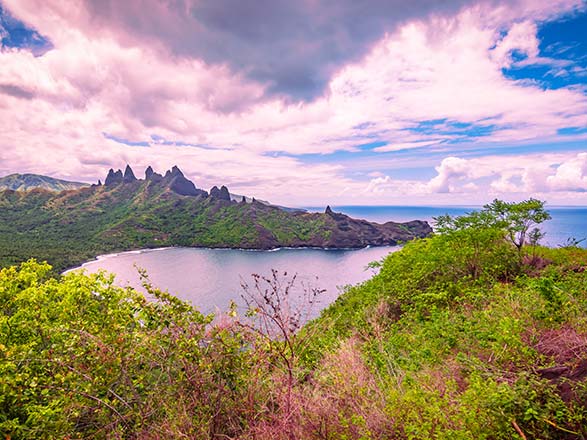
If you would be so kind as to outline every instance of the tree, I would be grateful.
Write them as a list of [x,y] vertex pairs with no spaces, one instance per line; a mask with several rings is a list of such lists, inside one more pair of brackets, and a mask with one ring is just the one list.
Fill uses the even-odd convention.
[[[461,262],[461,267],[465,267],[469,275],[474,279],[489,275],[506,279],[518,270],[522,261],[522,248],[527,243],[535,246],[544,234],[535,226],[550,218],[549,214],[544,208],[544,202],[534,199],[530,199],[517,203],[510,203],[495,199],[492,203],[485,205],[482,210],[468,213],[462,216],[456,217],[445,215],[435,218],[435,230],[444,241],[446,252],[455,251],[454,257]],[[453,263],[452,270],[456,270]]]
[[545,235],[539,229],[534,227],[552,217],[544,208],[544,202],[536,199],[531,198],[518,203],[508,202],[496,199],[492,203],[484,205],[481,211],[468,213],[464,216],[456,217],[446,215],[435,218],[436,224],[436,232],[445,233],[468,230],[470,231],[492,229],[502,230],[505,234],[505,238],[513,244],[520,253],[525,243],[536,244]]
[[276,395],[282,409],[278,419],[279,430],[285,432],[289,439],[295,439],[294,429],[297,424],[295,410],[293,402],[293,394],[296,383],[296,375],[299,371],[299,357],[308,347],[311,340],[315,335],[311,330],[304,332],[300,331],[305,323],[313,316],[313,308],[319,300],[319,296],[326,290],[301,283],[298,287],[296,275],[288,277],[287,272],[281,273],[272,268],[271,275],[267,277],[252,273],[253,282],[250,286],[244,280],[241,284],[243,291],[241,295],[247,306],[246,316],[254,320],[250,322],[242,321],[241,325],[257,334],[261,351],[265,351],[276,358],[277,363],[269,362],[268,367],[276,366],[286,375],[282,387],[275,387],[284,391],[283,396]]
[[544,209],[544,202],[536,199],[531,198],[518,203],[509,203],[496,199],[490,204],[484,206],[484,212],[494,219],[495,225],[505,230],[507,239],[521,252],[524,245],[529,241],[534,244],[545,235],[537,228],[533,227],[551,218],[550,214]]

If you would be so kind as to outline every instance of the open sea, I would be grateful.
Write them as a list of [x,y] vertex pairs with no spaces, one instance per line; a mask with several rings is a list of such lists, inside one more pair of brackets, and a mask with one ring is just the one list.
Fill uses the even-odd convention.
[[[359,283],[371,277],[376,272],[367,267],[370,262],[380,260],[391,252],[397,251],[400,247],[376,247],[357,250],[283,249],[269,251],[255,251],[226,249],[170,248],[143,251],[139,250],[103,256],[84,264],[83,269],[90,273],[102,270],[115,273],[117,285],[130,285],[142,290],[136,267],[146,269],[152,284],[190,302],[204,312],[209,313],[227,310],[231,300],[242,306],[243,283],[252,284],[251,274],[270,275],[273,269],[297,276],[297,298],[301,296],[305,288],[319,288],[325,290],[311,316],[315,316],[318,312],[336,299],[346,286]],[[460,215],[480,208],[476,207],[421,207],[387,206],[332,206],[333,211],[342,212],[351,216],[381,223],[388,221],[402,222],[416,219],[429,221],[433,226],[433,217],[445,214]],[[553,219],[543,224],[542,229],[546,234],[542,244],[553,247],[564,245],[570,239],[582,240],[587,237],[587,207],[548,207]],[[323,211],[323,207],[306,207],[310,211]],[[586,248],[587,240],[579,244]]]
[[[390,221],[404,222],[415,219],[426,220],[433,226],[433,218],[445,214],[457,216],[482,208],[478,206],[456,206],[452,207],[440,206],[435,207],[411,206],[330,206],[335,211],[344,213],[350,216],[380,223]],[[570,239],[583,240],[580,244],[581,247],[587,247],[587,207],[554,206],[546,208],[553,218],[542,224],[540,229],[547,234],[541,243],[546,246],[555,247],[563,245]],[[310,211],[322,211],[324,208],[306,207]]]

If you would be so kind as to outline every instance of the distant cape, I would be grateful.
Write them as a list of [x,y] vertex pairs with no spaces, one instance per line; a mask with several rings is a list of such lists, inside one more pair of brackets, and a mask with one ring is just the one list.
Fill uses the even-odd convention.
[[35,174],[12,174],[4,177],[0,177],[0,190],[27,191],[38,188],[58,192],[66,190],[73,190],[88,186],[88,184],[79,182],[58,179],[47,176]]

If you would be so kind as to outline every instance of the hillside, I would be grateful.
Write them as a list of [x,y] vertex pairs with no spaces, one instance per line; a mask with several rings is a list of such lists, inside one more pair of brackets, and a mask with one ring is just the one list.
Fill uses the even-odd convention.
[[504,228],[475,223],[460,224],[428,238],[414,240],[379,263],[380,272],[369,281],[349,289],[316,320],[300,329],[299,316],[319,298],[320,291],[308,290],[307,301],[290,310],[288,292],[293,279],[284,274],[258,279],[244,294],[251,306],[248,310],[232,310],[214,320],[173,297],[148,286],[151,302],[135,290],[116,287],[106,274],[83,275],[76,272],[52,279],[48,266],[32,262],[0,271],[0,434],[14,440],[38,438],[142,438],[219,438],[268,440],[453,439],[585,439],[587,432],[587,250],[577,248],[551,249],[534,246],[515,247]]
[[140,248],[172,246],[225,247],[231,248],[268,249],[285,246],[294,247],[356,248],[372,245],[393,245],[430,234],[432,228],[424,221],[378,224],[354,219],[327,209],[325,213],[291,212],[255,201],[251,203],[231,201],[227,187],[214,187],[208,192],[198,188],[176,167],[162,175],[148,168],[143,179],[137,179],[128,166],[125,172],[110,170],[103,184],[57,194],[41,189],[26,192],[6,191],[0,193],[0,264],[4,265],[18,262],[33,257],[48,261],[60,270],[80,263],[101,253]]
[[38,188],[50,191],[60,192],[66,190],[73,190],[88,186],[88,184],[57,179],[46,176],[34,174],[12,174],[4,177],[0,177],[0,190],[27,191]]

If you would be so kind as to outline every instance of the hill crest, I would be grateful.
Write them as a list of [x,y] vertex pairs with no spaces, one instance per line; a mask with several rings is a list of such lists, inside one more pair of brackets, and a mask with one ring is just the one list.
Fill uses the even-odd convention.
[[42,175],[27,173],[23,174],[15,173],[0,178],[0,190],[27,191],[37,188],[41,188],[50,191],[58,192],[66,190],[76,190],[90,185],[81,182],[69,181]]

